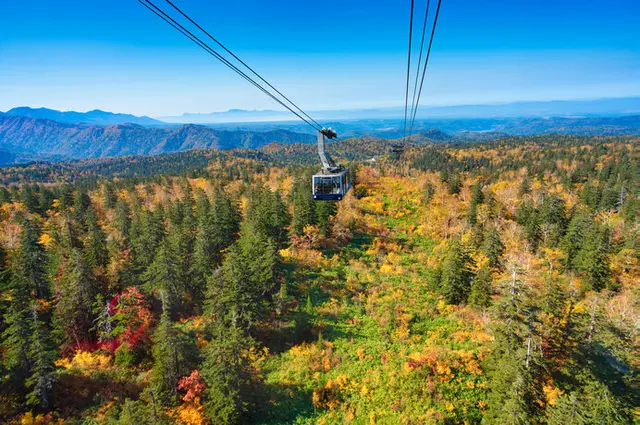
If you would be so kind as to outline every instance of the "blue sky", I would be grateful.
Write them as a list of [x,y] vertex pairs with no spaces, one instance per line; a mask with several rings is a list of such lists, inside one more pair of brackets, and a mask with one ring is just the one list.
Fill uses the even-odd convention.
[[[112,111],[154,116],[178,115],[184,112],[207,112],[231,109],[281,109],[278,105],[157,18],[135,0],[86,1],[33,0],[29,2],[0,0],[0,111],[22,105],[84,111],[97,108]],[[422,101],[422,105],[446,105],[496,103],[526,100],[548,100],[640,96],[640,2],[636,0],[546,0],[538,1],[500,0],[443,0]],[[174,0],[177,4],[306,110],[403,106],[409,0],[327,0],[319,2],[295,2],[288,0]],[[425,0],[416,0],[416,8],[422,12]],[[156,0],[156,4],[168,7],[162,0]]]

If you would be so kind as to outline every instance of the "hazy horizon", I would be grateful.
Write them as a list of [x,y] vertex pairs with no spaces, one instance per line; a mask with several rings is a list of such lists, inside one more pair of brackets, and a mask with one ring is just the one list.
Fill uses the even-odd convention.
[[[490,110],[506,106],[514,109],[508,113],[502,112],[498,113],[495,117],[520,116],[543,116],[548,114],[552,115],[563,116],[574,114],[579,115],[592,115],[631,114],[640,113],[640,97],[626,97],[603,98],[589,99],[559,99],[547,101],[529,101],[503,102],[468,104],[434,105],[422,107],[418,114],[418,119],[461,118],[484,118],[491,117],[491,111],[487,114],[482,113],[474,115],[474,108]],[[145,116],[168,123],[194,123],[198,124],[217,123],[294,121],[298,119],[288,111],[283,109],[243,109],[233,108],[228,110],[196,112],[186,111],[178,115],[164,116],[156,116],[145,114],[138,116]],[[398,119],[403,111],[403,106],[392,106],[390,107],[381,107],[315,110],[309,111],[320,119]],[[543,105],[573,105],[579,109],[547,112],[539,109],[535,110],[536,106],[543,107]],[[56,110],[62,112],[74,112],[85,113],[96,111],[118,114],[130,114],[126,111],[112,111],[98,106],[88,110]],[[632,103],[632,109],[620,109],[602,108],[601,103],[612,102],[614,103],[628,101]],[[209,118],[234,116],[243,117],[252,117],[246,121],[205,121]],[[56,109],[45,106],[27,105],[17,105],[2,112],[7,112],[13,109],[25,107],[36,110],[41,109]],[[521,110],[526,106],[531,106],[533,110]],[[348,115],[362,113],[362,117]],[[437,115],[429,116],[435,111],[439,111]],[[585,111],[585,107],[594,109]],[[255,117],[250,114],[255,114],[261,117]],[[365,114],[374,114],[369,117]]]

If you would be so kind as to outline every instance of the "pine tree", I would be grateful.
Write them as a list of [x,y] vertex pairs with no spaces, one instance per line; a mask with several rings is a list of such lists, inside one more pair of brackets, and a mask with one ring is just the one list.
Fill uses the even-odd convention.
[[210,207],[207,197],[199,198],[197,210],[198,218],[192,266],[193,283],[200,288],[204,288],[207,279],[221,263],[224,250],[228,248],[236,239],[239,228],[240,215],[237,208],[223,192],[217,189],[213,207]]
[[55,367],[54,363],[57,358],[57,351],[51,337],[51,331],[43,319],[42,315],[38,310],[40,305],[35,301],[31,301],[29,314],[31,323],[31,336],[30,341],[29,356],[31,364],[31,374],[25,381],[27,387],[30,391],[27,397],[27,403],[32,406],[37,407],[45,411],[49,411],[51,404],[51,395],[55,378]]
[[237,238],[238,233],[240,230],[240,225],[241,215],[237,207],[221,189],[217,190],[212,210],[214,226],[215,226],[215,243],[219,252],[230,246]]
[[450,195],[459,194],[462,188],[462,180],[459,174],[457,173],[451,173],[448,177],[447,186],[447,190]]
[[491,304],[492,286],[491,288],[492,278],[490,270],[486,268],[481,268],[476,274],[472,282],[468,300],[469,304],[480,307],[486,307]]
[[494,347],[487,365],[489,366],[488,376],[490,385],[490,393],[487,399],[487,411],[483,418],[482,424],[505,424],[522,425],[536,423],[541,407],[536,401],[542,398],[540,385],[541,367],[542,360],[539,353],[535,348],[536,336],[534,332],[534,312],[528,308],[528,294],[520,277],[518,268],[513,265],[511,281],[506,285],[503,299],[498,306],[498,325],[495,331]]
[[132,223],[130,237],[131,235],[131,243],[133,247],[135,266],[137,273],[141,274],[150,266],[154,258],[156,250],[165,235],[165,227],[162,209],[158,207],[153,213],[147,210],[135,215]]
[[23,285],[25,285],[28,291],[33,292],[37,298],[49,300],[51,296],[51,284],[47,273],[48,257],[43,246],[38,242],[42,232],[31,222],[25,219],[23,231],[15,265],[17,278],[21,280]]
[[577,265],[576,260],[578,254],[582,247],[585,235],[589,233],[591,229],[594,225],[593,220],[588,213],[582,210],[578,210],[573,213],[566,232],[560,243],[560,248],[565,252],[565,266],[567,270],[576,270]]
[[622,425],[634,423],[627,407],[622,405],[605,385],[592,378],[587,383],[582,385],[577,389],[559,396],[554,406],[548,409],[548,425],[564,425],[568,424],[579,425],[597,425],[601,424],[614,425]]
[[289,238],[288,227],[291,221],[291,218],[287,207],[284,203],[279,192],[273,192],[271,196],[272,197],[270,214],[272,222],[271,223],[270,236],[276,247],[283,248],[287,246],[289,242]]
[[5,329],[2,335],[3,366],[8,372],[8,379],[3,383],[19,393],[26,395],[28,404],[47,410],[50,405],[50,395],[53,382],[54,367],[53,362],[57,354],[51,340],[51,331],[48,327],[47,316],[38,310],[41,304],[37,299],[49,300],[49,281],[45,268],[47,261],[46,253],[37,242],[38,235],[37,228],[27,221],[24,225],[24,230],[19,248],[10,267],[2,277],[7,278],[6,289],[11,298],[3,317]]
[[78,225],[82,231],[86,231],[86,213],[90,208],[91,204],[91,200],[88,194],[83,190],[81,189],[76,191],[73,200],[73,218],[77,221]]
[[494,363],[489,374],[491,389],[487,399],[487,410],[481,422],[487,425],[529,425],[536,422],[537,410],[535,402],[536,398],[533,388],[533,377],[530,370],[524,366],[524,361],[519,351],[518,355],[504,356]]
[[608,254],[603,240],[603,236],[599,230],[592,226],[591,230],[583,237],[582,245],[575,258],[575,268],[584,275],[585,281],[590,288],[598,291],[608,286],[610,282],[611,273],[609,263]]
[[505,248],[500,238],[500,235],[496,229],[490,226],[486,231],[484,235],[483,242],[481,246],[481,251],[489,260],[489,266],[492,268],[500,268],[501,258],[504,252]]
[[279,263],[277,251],[271,240],[250,231],[250,227],[245,223],[242,235],[238,242],[231,246],[222,264],[221,270],[213,275],[211,279],[207,308],[210,316],[215,317],[217,322],[245,330],[250,329],[258,318],[264,317],[271,308],[272,298],[275,292],[279,278]]
[[103,204],[106,209],[112,209],[115,207],[118,197],[117,199],[116,191],[112,184],[108,182],[105,182],[102,187]]
[[319,231],[321,236],[326,237],[330,236],[332,224],[332,219],[335,215],[337,211],[337,203],[330,201],[326,201],[318,204],[316,208],[316,222],[317,222]]
[[293,234],[300,236],[302,235],[306,226],[316,224],[316,212],[315,214],[316,204],[313,199],[310,179],[305,176],[297,182],[293,192],[293,213],[292,230]]
[[5,328],[1,338],[3,367],[7,372],[8,379],[3,379],[2,386],[4,390],[5,385],[20,392],[24,392],[24,385],[30,371],[30,347],[31,323],[28,316],[29,302],[29,295],[28,288],[22,280],[18,270],[11,270],[8,293],[11,297],[11,301],[8,306],[3,318]]
[[244,353],[251,347],[251,339],[238,328],[233,326],[226,328],[222,327],[218,329],[218,333],[207,346],[205,353],[205,357],[202,374],[207,385],[205,405],[207,414],[212,423],[223,425],[229,425],[245,423],[251,408],[251,382],[250,365]]
[[56,310],[60,325],[65,333],[68,343],[77,343],[90,340],[92,336],[93,320],[93,308],[98,292],[95,281],[91,275],[87,263],[78,249],[72,251],[63,274],[60,280],[60,290]]
[[471,259],[466,252],[464,246],[457,238],[451,241],[441,267],[440,291],[448,303],[453,304],[459,304],[466,301],[470,292],[473,273],[470,268]]
[[482,184],[478,183],[473,185],[471,189],[471,197],[468,208],[467,217],[469,224],[473,226],[477,223],[477,209],[479,205],[483,203],[485,198],[482,189]]
[[181,272],[179,269],[180,260],[174,247],[169,238],[164,238],[160,244],[155,255],[154,260],[142,276],[147,294],[162,294],[167,297],[167,301],[171,308],[178,307],[183,298],[185,291],[185,283],[181,277]]
[[115,226],[119,231],[123,237],[125,246],[128,244],[130,235],[131,223],[131,212],[126,202],[122,199],[118,198],[115,204]]
[[163,302],[163,311],[154,338],[154,345],[152,351],[154,361],[151,376],[151,383],[154,395],[160,403],[166,406],[173,406],[177,400],[177,386],[180,378],[189,374],[196,362],[197,358],[193,339],[176,328],[171,319],[169,301],[165,298]]
[[86,220],[88,229],[84,245],[86,258],[88,265],[93,269],[97,268],[104,269],[108,262],[108,257],[106,237],[105,233],[101,228],[93,211],[86,212]]
[[538,211],[535,208],[530,201],[526,201],[521,204],[516,212],[516,221],[524,228],[525,236],[531,247],[532,251],[537,251],[540,241],[540,219]]
[[559,244],[560,239],[565,232],[566,222],[566,218],[565,203],[563,199],[556,195],[552,194],[547,194],[544,198],[539,211],[540,231],[542,241],[546,246],[554,248]]

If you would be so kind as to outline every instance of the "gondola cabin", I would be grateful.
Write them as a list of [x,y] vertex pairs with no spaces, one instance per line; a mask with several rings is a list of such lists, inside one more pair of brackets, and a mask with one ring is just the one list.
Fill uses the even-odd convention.
[[350,188],[351,187],[348,176],[349,169],[343,168],[342,170],[332,173],[322,173],[317,174],[312,177],[313,193],[313,200],[342,200]]

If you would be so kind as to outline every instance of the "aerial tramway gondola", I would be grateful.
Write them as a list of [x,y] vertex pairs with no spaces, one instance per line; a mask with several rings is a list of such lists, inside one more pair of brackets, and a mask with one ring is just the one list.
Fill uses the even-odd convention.
[[332,139],[337,137],[336,132],[330,128],[318,131],[318,152],[322,165],[322,169],[312,177],[312,192],[314,200],[342,200],[351,187],[349,180],[349,169],[340,165],[335,163],[331,157],[326,151],[325,138]]

